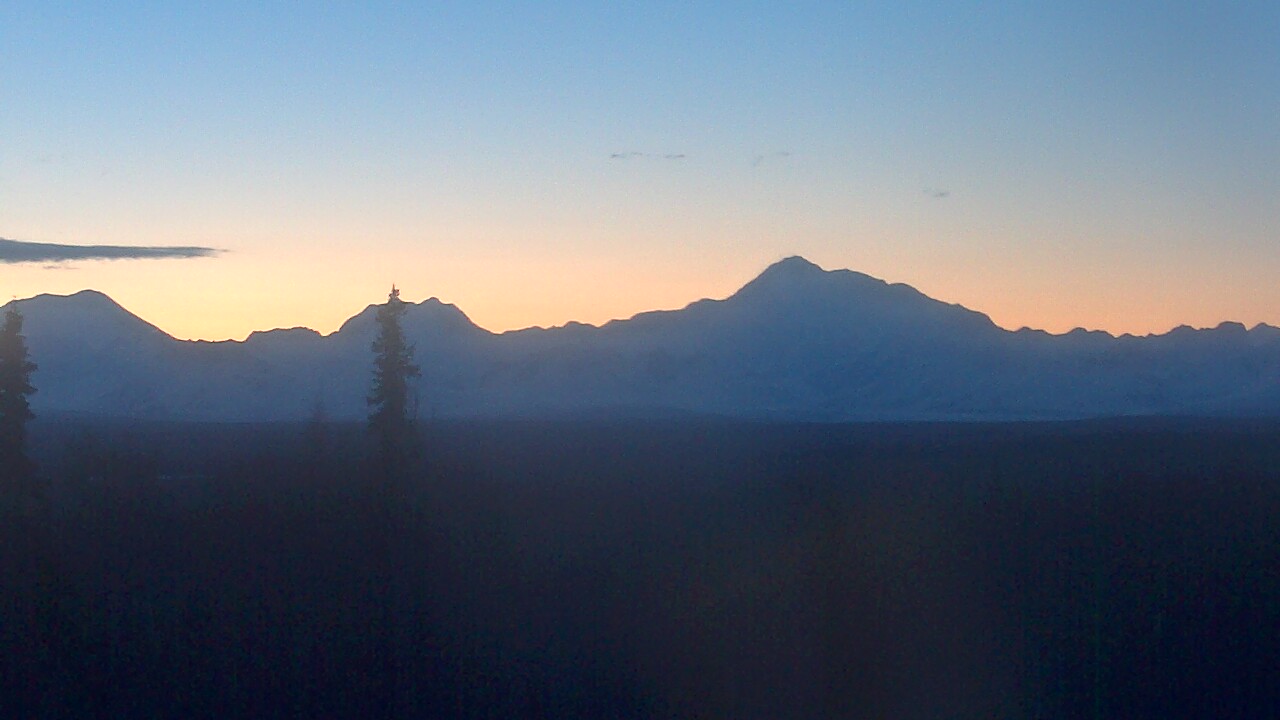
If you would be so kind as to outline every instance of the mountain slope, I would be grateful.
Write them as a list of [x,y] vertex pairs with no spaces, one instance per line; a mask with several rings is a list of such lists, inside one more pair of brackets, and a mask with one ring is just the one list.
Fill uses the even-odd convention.
[[131,314],[104,294],[88,290],[66,297],[43,295],[16,302],[24,317],[24,329],[31,357],[39,366],[33,378],[38,391],[32,400],[36,411],[52,409],[59,411],[144,417],[155,413],[150,400],[154,391],[145,383],[118,384],[117,378],[148,378],[156,380],[167,373],[167,358],[177,342],[157,328]]
[[[642,415],[699,414],[817,421],[1068,418],[1138,414],[1280,414],[1280,330],[1265,325],[1250,329],[1230,322],[1206,331],[1180,328],[1163,335],[1138,338],[1080,331],[1055,336],[1035,330],[1005,331],[980,312],[934,300],[912,288],[846,270],[827,271],[797,256],[779,261],[724,300],[699,300],[680,310],[647,312],[598,327],[577,323],[494,334],[475,326],[460,309],[433,298],[409,307],[403,323],[422,367],[420,416]],[[365,414],[376,306],[369,306],[328,337],[303,328],[252,333],[244,342],[192,342],[175,340],[94,291],[64,297],[42,296],[21,301],[40,392],[32,399],[37,413],[94,413],[142,418],[233,420],[304,419],[321,407],[330,418],[360,418]]]

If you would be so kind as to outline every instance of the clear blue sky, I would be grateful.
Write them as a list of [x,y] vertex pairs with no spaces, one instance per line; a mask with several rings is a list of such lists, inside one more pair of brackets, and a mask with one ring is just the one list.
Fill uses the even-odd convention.
[[824,266],[854,268],[990,314],[999,325],[1144,333],[1227,321],[1280,322],[1280,3],[735,3],[305,4],[7,3],[0,10],[0,238],[40,243],[208,246],[226,251],[212,258],[0,264],[0,290],[6,297],[97,288],[179,337],[242,337],[253,329],[306,324],[326,332],[398,283],[411,301],[438,295],[492,330],[606,319],[728,294],[773,260],[799,253]]

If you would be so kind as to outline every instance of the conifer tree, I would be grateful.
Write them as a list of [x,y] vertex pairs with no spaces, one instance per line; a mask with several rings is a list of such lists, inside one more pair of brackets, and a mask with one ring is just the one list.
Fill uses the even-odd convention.
[[399,298],[399,290],[393,285],[387,302],[377,309],[378,335],[371,347],[375,356],[372,390],[367,401],[373,409],[369,416],[369,427],[376,437],[384,463],[394,463],[405,454],[412,432],[412,424],[410,414],[410,380],[420,375],[419,369],[413,362],[414,348],[406,341],[400,321],[407,309],[407,304]]
[[375,526],[372,538],[373,562],[370,572],[380,593],[380,614],[375,620],[380,683],[378,702],[383,717],[399,716],[397,700],[401,657],[396,641],[395,624],[399,616],[397,574],[402,565],[404,554],[398,530],[402,522],[403,485],[407,462],[411,456],[413,429],[410,413],[410,380],[421,373],[413,361],[413,347],[407,343],[400,323],[408,307],[399,297],[399,291],[393,284],[387,303],[379,307],[376,314],[378,334],[372,345],[374,360],[373,384],[367,401],[373,408],[369,416],[369,427],[377,442],[379,470],[372,478]]
[[27,397],[36,391],[29,379],[38,366],[29,360],[25,339],[22,333],[23,318],[15,304],[10,304],[0,328],[0,476],[6,486],[1,490],[7,494],[17,491],[15,485],[28,478],[32,471],[31,463],[26,453],[27,422],[34,418]]

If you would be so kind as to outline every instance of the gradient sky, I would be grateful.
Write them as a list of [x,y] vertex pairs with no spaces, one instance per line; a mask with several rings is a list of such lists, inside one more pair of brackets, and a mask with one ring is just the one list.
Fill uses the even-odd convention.
[[178,338],[243,338],[250,330],[306,325],[327,333],[398,283],[410,301],[438,295],[490,330],[615,318],[729,294],[775,260],[798,253],[827,268],[852,268],[988,313],[1000,326],[1144,333],[1230,321],[1280,323],[1280,3],[1270,2],[630,3],[271,3],[3,3],[0,11],[0,238],[40,243],[213,247],[215,257],[0,264],[0,292],[7,298],[96,288]]

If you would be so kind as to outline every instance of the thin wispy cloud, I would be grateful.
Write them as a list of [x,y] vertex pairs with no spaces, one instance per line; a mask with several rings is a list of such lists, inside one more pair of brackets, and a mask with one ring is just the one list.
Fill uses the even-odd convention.
[[653,159],[670,160],[681,160],[686,158],[686,154],[682,153],[670,153],[662,154],[633,151],[625,152],[611,153],[610,159],[621,160],[647,158]]
[[6,264],[29,263],[53,264],[73,261],[92,260],[184,259],[214,256],[224,251],[214,248],[195,246],[136,246],[96,245],[84,246],[20,241],[0,238],[0,263]]
[[752,167],[759,167],[763,164],[769,161],[786,158],[790,156],[790,152],[786,151],[778,151],[772,153],[756,155],[752,162]]

